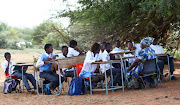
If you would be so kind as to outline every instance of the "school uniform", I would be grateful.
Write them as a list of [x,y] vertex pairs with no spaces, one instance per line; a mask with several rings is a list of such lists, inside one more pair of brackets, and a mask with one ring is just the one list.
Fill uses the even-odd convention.
[[[24,73],[23,74],[23,81],[25,85],[26,89],[30,89],[30,87],[28,81],[29,80],[32,84],[35,90],[36,88],[36,81],[32,74]],[[22,73],[20,71],[14,70],[14,66],[12,66],[16,63],[14,61],[10,61],[8,73],[10,74],[8,75],[14,75],[18,78],[22,78]],[[5,72],[8,65],[8,61],[6,59],[5,61],[1,63],[1,66],[4,71]]]
[[78,51],[71,47],[68,47],[68,52],[67,57],[71,57],[78,56],[80,53]]
[[[116,47],[111,51],[114,52],[124,52],[124,50],[120,48]],[[116,59],[120,59],[120,55],[117,55],[116,53],[115,58]]]
[[[47,79],[50,83],[49,82],[49,87],[52,91],[53,90],[57,87],[59,86],[59,75],[55,72],[51,70],[52,63],[46,63],[44,62],[48,57],[51,58],[56,54],[50,53],[51,54],[44,53],[40,55],[38,60],[36,64],[36,67],[39,68],[40,72],[39,76],[41,77],[39,78],[45,78],[46,81]],[[65,78],[61,77],[61,82],[65,81],[64,80],[64,79]]]
[[[162,75],[163,73],[164,64],[168,64],[167,56],[159,56],[158,58],[158,62],[162,62],[157,64],[159,65],[161,72]],[[155,54],[164,54],[165,53],[162,46],[158,45],[150,45],[150,46],[155,52]],[[169,56],[170,67],[170,71],[172,75],[175,70],[174,67],[173,57],[171,56]]]
[[94,57],[94,53],[90,51],[89,50],[86,54],[86,57],[84,61],[83,67],[79,75],[79,77],[88,77],[88,79],[90,75],[89,74],[90,71],[91,75],[96,75],[94,72],[96,69],[98,65],[96,64],[91,64],[91,63],[96,61],[99,60],[100,60],[101,56],[100,58],[99,54],[96,54]]
[[[121,84],[121,70],[118,68],[116,68],[112,66],[112,74],[114,78],[114,81],[112,82],[117,83]],[[110,71],[111,67],[111,66],[108,62],[108,64],[102,64],[102,66],[100,66],[100,69],[102,73],[105,73],[106,72],[109,77],[111,74],[111,69]],[[104,62],[107,61],[111,60],[110,59],[109,53],[105,50],[104,50],[103,54],[102,59]]]

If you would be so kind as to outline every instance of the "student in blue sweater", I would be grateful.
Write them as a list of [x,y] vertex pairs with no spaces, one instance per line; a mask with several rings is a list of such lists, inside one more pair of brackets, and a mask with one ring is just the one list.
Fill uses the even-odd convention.
[[[58,55],[55,55],[53,52],[53,46],[50,44],[46,44],[44,47],[45,53],[41,54],[36,64],[36,67],[39,68],[40,72],[39,76],[41,77],[39,78],[46,78],[44,79],[50,81],[49,85],[49,89],[52,90],[53,90],[57,87],[59,86],[59,75],[55,73],[57,72],[51,70],[52,63],[47,63],[50,61],[55,59]],[[61,76],[61,82],[65,81],[64,80],[63,76],[62,78]]]

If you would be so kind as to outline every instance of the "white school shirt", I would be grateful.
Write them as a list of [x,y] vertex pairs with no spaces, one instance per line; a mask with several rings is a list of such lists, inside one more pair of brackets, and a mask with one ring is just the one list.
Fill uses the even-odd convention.
[[[116,47],[111,51],[114,52],[112,51],[124,52],[124,50],[120,48]],[[116,53],[115,58],[116,59],[120,59],[120,55],[117,55]]]
[[138,52],[141,50],[140,43],[136,43],[135,45],[136,49],[135,52],[135,56],[138,56]]
[[91,64],[92,62],[96,62],[94,61],[100,60],[100,58],[99,54],[96,54],[94,57],[94,53],[90,51],[89,50],[86,54],[86,58],[85,58],[82,70],[87,72],[91,71],[89,72],[94,72],[96,70],[97,66],[97,64]]
[[[131,59],[127,60],[131,65],[133,62],[134,62],[136,58],[129,58]],[[130,53],[126,54],[124,54],[124,57],[132,57],[133,56],[134,57],[134,55]]]
[[162,46],[158,45],[150,45],[150,46],[155,52],[155,54],[164,54],[164,51]]
[[[13,65],[16,63],[14,61],[10,61],[9,68],[8,72],[9,74],[10,75],[14,73],[14,69],[13,71],[14,67]],[[6,60],[2,62],[1,65],[1,66],[4,71],[5,72],[8,65],[8,61]]]
[[[106,64],[101,64],[100,67],[101,72],[104,73],[105,71],[110,69],[110,64],[108,63]],[[111,60],[110,59],[109,53],[105,50],[104,50],[102,58],[103,62]],[[113,65],[112,68],[114,68]],[[104,68],[105,68],[105,69],[104,70]]]
[[[42,56],[41,55],[43,54],[41,54],[38,59],[37,63],[36,64],[37,69],[38,68],[44,65],[44,62]],[[50,54],[44,53],[48,56],[50,57],[48,58],[52,58],[50,56],[51,52]],[[54,55],[55,55],[55,54],[54,53]]]
[[68,47],[68,52],[67,57],[79,56],[77,55],[81,54],[76,50],[74,48]]

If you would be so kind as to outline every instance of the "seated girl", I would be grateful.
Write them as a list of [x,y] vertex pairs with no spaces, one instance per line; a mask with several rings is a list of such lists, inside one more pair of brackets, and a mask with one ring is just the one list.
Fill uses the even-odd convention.
[[155,59],[155,52],[154,50],[150,48],[151,43],[152,43],[151,39],[147,38],[143,38],[145,39],[142,39],[140,43],[141,47],[141,49],[138,53],[138,57],[137,57],[132,65],[127,69],[127,73],[126,76],[129,83],[128,85],[131,86],[137,83],[134,81],[138,81],[139,85],[139,88],[141,88],[140,82],[141,82],[139,78],[138,80],[138,75],[142,72],[143,68],[143,62],[147,60],[154,59]]
[[90,52],[89,50],[86,54],[86,57],[84,62],[83,67],[79,75],[79,77],[84,77],[89,78],[90,76],[89,71],[91,74],[91,82],[94,83],[101,82],[99,81],[103,80],[103,76],[102,75],[98,75],[93,72],[96,70],[96,69],[98,65],[96,64],[92,64],[92,62],[99,62],[103,61],[99,58],[102,58],[99,56],[100,46],[98,43],[94,43],[91,47]]

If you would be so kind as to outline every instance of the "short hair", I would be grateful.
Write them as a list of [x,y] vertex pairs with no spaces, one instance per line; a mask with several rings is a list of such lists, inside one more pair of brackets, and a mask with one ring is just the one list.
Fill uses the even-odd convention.
[[90,50],[92,51],[90,52],[94,52],[100,48],[100,45],[97,43],[93,43]]
[[47,49],[51,46],[53,45],[51,44],[46,44],[44,47],[45,52],[46,50]]
[[115,43],[119,42],[120,44],[120,41],[118,40],[116,40]]
[[106,48],[112,44],[110,43],[106,43],[105,45],[105,49]]
[[77,45],[77,41],[73,40],[72,39],[69,43],[70,48],[72,45]]
[[128,43],[132,43],[131,39],[130,41],[129,39],[127,42],[128,45]]
[[8,52],[7,51],[4,55],[5,58],[7,55],[12,55]]
[[62,50],[65,48],[69,48],[66,46],[62,46],[62,47],[61,51]]
[[107,43],[105,42],[100,43],[103,45],[104,45]]

